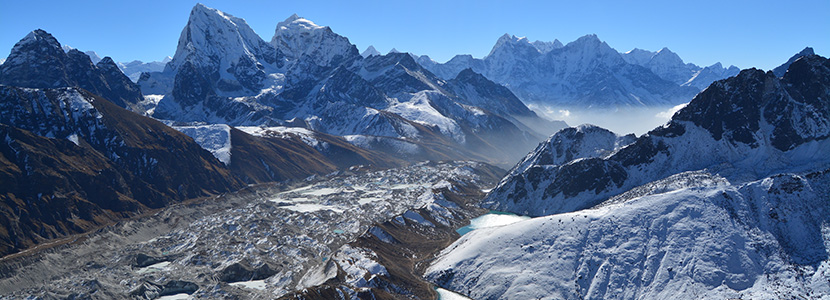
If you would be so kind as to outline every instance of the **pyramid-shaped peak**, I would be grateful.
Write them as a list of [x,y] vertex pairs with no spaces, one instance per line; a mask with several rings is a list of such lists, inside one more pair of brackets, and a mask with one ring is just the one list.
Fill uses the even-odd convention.
[[117,65],[111,57],[107,56],[99,60],[96,65],[98,68],[103,69],[107,69],[118,68]]
[[60,44],[52,35],[45,31],[41,29],[37,29],[30,32],[22,39],[17,43],[21,45],[35,43],[45,43],[51,46],[55,46],[58,48],[62,49]]
[[375,55],[381,55],[381,53],[372,45],[371,45],[367,47],[361,54],[364,58],[367,57]]

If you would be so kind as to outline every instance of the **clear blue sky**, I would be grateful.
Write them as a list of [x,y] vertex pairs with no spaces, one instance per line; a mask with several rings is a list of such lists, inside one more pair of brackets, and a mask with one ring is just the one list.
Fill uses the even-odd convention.
[[[266,41],[270,41],[277,23],[295,13],[346,36],[362,51],[371,44],[384,53],[392,48],[418,54],[427,54],[441,63],[456,54],[486,55],[498,37],[505,33],[546,41],[558,39],[566,44],[585,34],[594,33],[616,50],[627,51],[635,47],[654,51],[667,46],[688,62],[706,66],[718,61],[742,67],[773,68],[806,46],[812,46],[820,55],[830,55],[830,0],[783,1],[779,0],[611,1],[527,1],[521,0],[499,1],[478,0],[408,1],[223,1],[203,0],[206,5],[245,19]],[[22,1],[2,0],[0,7],[0,56],[6,57],[14,44],[31,30],[41,28],[53,34],[60,42],[86,51],[93,50],[102,56],[111,56],[117,61],[141,60],[146,61],[159,60],[174,53],[179,35],[195,2],[178,0],[158,1],[54,1],[31,0]]]

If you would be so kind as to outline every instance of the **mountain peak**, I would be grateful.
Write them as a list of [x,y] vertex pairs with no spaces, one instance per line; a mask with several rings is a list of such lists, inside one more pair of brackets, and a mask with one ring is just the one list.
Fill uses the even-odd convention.
[[29,33],[13,47],[7,59],[0,68],[0,83],[8,85],[36,88],[63,86],[68,86],[63,70],[66,54],[58,41],[52,35],[41,29],[37,29]]
[[602,42],[598,37],[596,34],[587,34],[572,42],[573,43],[583,44],[592,43],[602,43]]
[[236,61],[238,56],[248,59],[254,58],[270,64],[275,62],[277,56],[271,48],[250,27],[245,20],[213,8],[208,7],[202,4],[196,4],[191,11],[188,21],[179,38],[177,49],[168,67],[176,69],[188,60],[192,61],[196,66],[206,66],[215,64],[218,60]]
[[501,48],[505,45],[510,45],[525,44],[538,50],[538,48],[530,43],[526,37],[519,37],[505,33],[505,34],[501,36],[493,47],[488,55],[489,56],[493,55],[497,50]]
[[291,59],[299,59],[304,56],[308,57],[316,64],[322,66],[335,65],[349,58],[356,57],[359,53],[356,48],[350,43],[348,39],[335,33],[327,26],[320,26],[309,20],[294,14],[277,25],[274,36],[271,41],[271,45],[285,54]]
[[323,29],[327,26],[320,26],[309,20],[299,16],[295,13],[283,21],[277,24],[277,31],[282,30],[298,30],[303,31]]
[[361,54],[361,56],[365,58],[366,57],[372,56],[375,55],[381,55],[381,54],[373,45],[369,45]]
[[20,45],[27,45],[35,43],[44,43],[44,45],[48,45],[50,47],[56,47],[60,49],[63,49],[60,44],[52,35],[45,31],[41,29],[36,29],[27,34],[27,35],[16,44],[14,48],[16,48]]
[[782,77],[788,70],[790,65],[797,60],[802,57],[811,55],[815,55],[813,48],[809,47],[805,47],[803,50],[789,58],[788,61],[772,70],[774,74],[778,77]]
[[531,43],[540,53],[544,54],[556,49],[564,47],[564,45],[557,39],[553,40],[555,41],[549,42],[540,41],[538,40]]

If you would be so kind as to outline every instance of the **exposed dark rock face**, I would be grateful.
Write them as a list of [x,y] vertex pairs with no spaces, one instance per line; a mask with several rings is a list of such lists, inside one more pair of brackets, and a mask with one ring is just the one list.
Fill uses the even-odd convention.
[[[794,61],[781,79],[772,73],[754,69],[745,70],[735,77],[715,82],[677,113],[667,125],[657,128],[627,146],[620,148],[611,147],[613,136],[607,133],[604,145],[596,148],[606,150],[606,155],[571,155],[580,152],[581,143],[562,143],[561,140],[581,140],[575,129],[563,130],[541,145],[513,170],[488,197],[487,203],[492,208],[527,214],[540,215],[584,209],[598,204],[602,201],[636,186],[682,172],[710,167],[725,168],[723,175],[737,171],[736,176],[769,176],[783,160],[792,164],[805,164],[812,160],[823,161],[822,153],[806,150],[801,153],[790,151],[813,141],[825,142],[830,134],[830,61],[821,56],[807,55]],[[746,164],[753,174],[735,170]],[[769,161],[768,165],[758,165],[757,161]]]
[[828,60],[819,56],[812,55],[802,57],[791,64],[788,72],[780,80],[771,72],[765,72],[756,69],[744,70],[737,77],[715,83],[699,95],[685,108],[679,111],[673,120],[678,121],[688,121],[710,132],[715,140],[725,139],[733,143],[742,143],[754,148],[761,146],[763,136],[756,133],[766,124],[773,128],[767,137],[773,146],[782,151],[786,151],[811,140],[826,138],[827,133],[822,131],[830,122],[830,106],[827,102],[828,85],[830,85],[830,64]]
[[95,65],[86,54],[75,49],[64,53],[59,42],[55,38],[45,31],[39,29],[32,32],[14,46],[6,62],[0,68],[0,84],[31,88],[41,88],[80,87],[104,98],[124,108],[136,109],[138,103],[142,101],[143,97],[137,85],[131,81],[121,72],[110,58],[106,57]]
[[386,157],[379,152],[363,149],[350,144],[341,138],[316,132],[315,137],[319,143],[324,143],[325,147],[317,149],[303,142],[302,137],[296,136],[288,137],[252,136],[236,129],[231,129],[230,135],[232,145],[230,171],[236,176],[249,183],[261,183],[275,181],[301,180],[316,174],[326,174],[354,166],[361,165],[371,168],[386,168],[405,165],[404,161]]
[[241,187],[241,182],[232,176],[227,168],[187,136],[155,120],[132,113],[86,91],[72,88],[38,90],[0,86],[0,122],[4,127],[4,170],[3,200],[9,224],[3,224],[5,233],[3,254],[8,254],[31,246],[44,240],[81,232],[150,208],[159,208],[176,201],[234,190]]
[[805,49],[791,57],[788,61],[772,70],[773,74],[778,77],[783,77],[788,69],[789,69],[790,65],[798,59],[804,56],[815,55],[813,48],[809,47],[805,47]]

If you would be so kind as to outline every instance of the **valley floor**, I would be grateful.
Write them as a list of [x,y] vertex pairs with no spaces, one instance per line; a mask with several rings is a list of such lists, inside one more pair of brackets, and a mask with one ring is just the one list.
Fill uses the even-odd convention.
[[426,163],[396,169],[367,172],[357,170],[312,178],[292,186],[277,184],[252,186],[235,193],[175,205],[148,216],[127,220],[50,248],[5,258],[0,263],[0,299],[54,299],[77,298],[100,299],[138,298],[152,299],[205,298],[276,298],[280,297],[323,299],[335,294],[345,298],[371,296],[380,299],[401,297],[427,299],[437,296],[432,286],[417,276],[426,266],[422,262],[459,237],[454,230],[483,211],[474,205],[485,195],[481,190],[494,184],[502,170],[474,162]]

